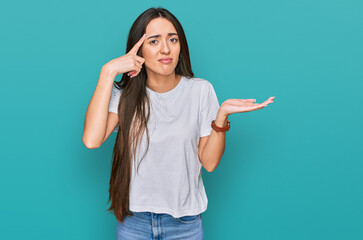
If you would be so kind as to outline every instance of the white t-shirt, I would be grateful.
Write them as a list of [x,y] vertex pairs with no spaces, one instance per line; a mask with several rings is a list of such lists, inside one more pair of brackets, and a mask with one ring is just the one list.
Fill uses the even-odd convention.
[[[137,212],[167,213],[176,218],[184,216],[200,214],[206,210],[208,202],[202,178],[201,164],[198,154],[199,138],[212,134],[211,122],[216,119],[217,113],[220,106],[212,84],[208,81],[200,78],[188,78],[183,75],[177,86],[165,93],[158,93],[146,87],[150,100],[150,119],[148,124],[149,134],[149,148],[145,155],[147,143],[145,131],[133,161],[130,188],[129,210]],[[109,112],[118,113],[118,107],[121,91],[113,86],[109,107]],[[139,164],[138,173],[135,171]],[[118,129],[117,125],[114,131]]]

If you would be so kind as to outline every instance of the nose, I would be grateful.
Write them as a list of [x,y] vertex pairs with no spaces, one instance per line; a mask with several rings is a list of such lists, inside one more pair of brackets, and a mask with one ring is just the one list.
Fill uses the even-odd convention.
[[169,54],[170,53],[170,49],[168,45],[167,41],[164,40],[161,47],[161,53],[165,54]]

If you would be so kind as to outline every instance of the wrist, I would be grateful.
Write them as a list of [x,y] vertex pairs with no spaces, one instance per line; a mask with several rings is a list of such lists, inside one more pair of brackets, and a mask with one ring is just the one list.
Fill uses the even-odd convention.
[[116,75],[106,66],[103,66],[101,70],[100,76],[99,79],[99,84],[101,83],[108,84],[112,83],[112,85],[115,80]]
[[111,69],[110,65],[106,64],[104,65],[103,66],[101,70],[102,73],[103,71],[104,75],[107,75],[112,77],[115,78],[117,74],[116,74],[112,68]]
[[222,114],[218,114],[216,119],[215,122],[216,126],[219,127],[223,127],[227,126],[228,122],[228,116]]

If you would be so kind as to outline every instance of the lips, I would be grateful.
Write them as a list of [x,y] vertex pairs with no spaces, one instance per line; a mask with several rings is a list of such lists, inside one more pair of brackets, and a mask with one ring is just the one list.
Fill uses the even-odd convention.
[[162,63],[171,63],[172,59],[170,58],[163,58],[158,60]]

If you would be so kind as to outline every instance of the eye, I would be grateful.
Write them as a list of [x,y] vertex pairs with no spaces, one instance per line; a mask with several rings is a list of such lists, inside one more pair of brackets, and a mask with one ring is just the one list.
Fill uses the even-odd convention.
[[149,44],[155,44],[153,42],[158,40],[153,40],[149,42],[151,43]]
[[[155,40],[151,40],[150,43],[151,45],[155,45],[157,43],[154,41],[158,41],[156,39]],[[174,44],[175,43],[179,40],[176,38],[171,38],[171,40]]]

